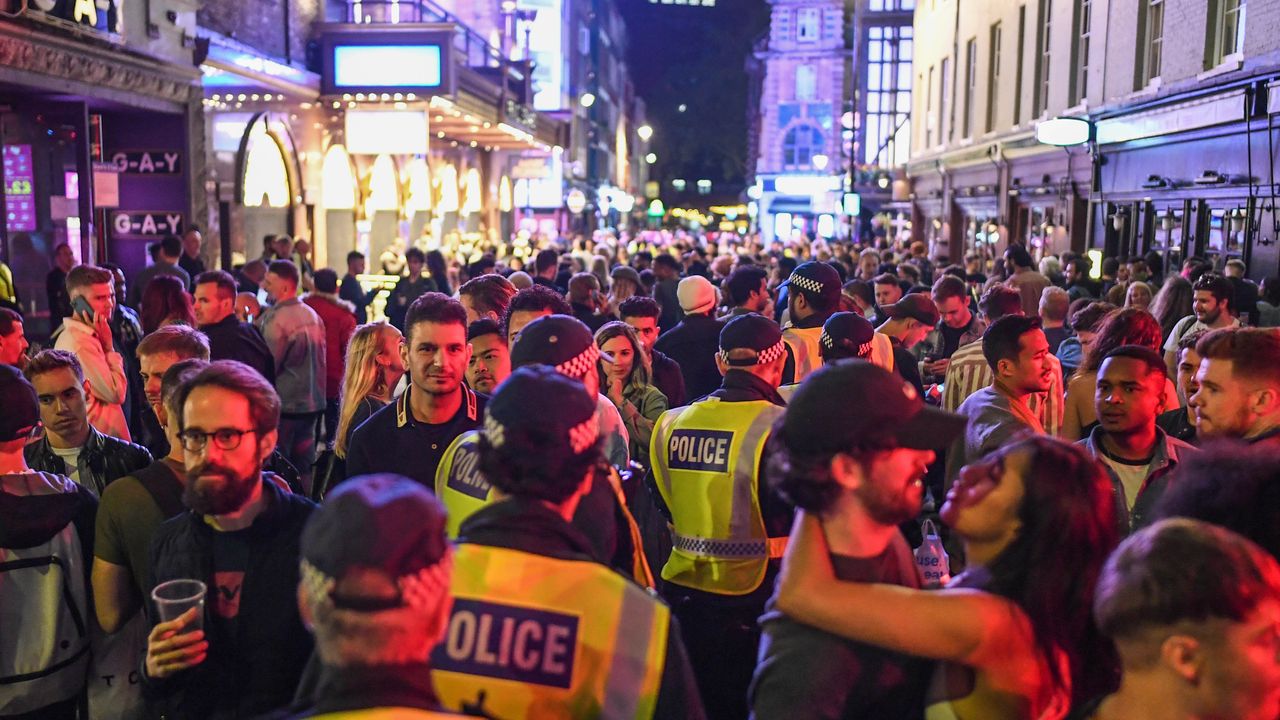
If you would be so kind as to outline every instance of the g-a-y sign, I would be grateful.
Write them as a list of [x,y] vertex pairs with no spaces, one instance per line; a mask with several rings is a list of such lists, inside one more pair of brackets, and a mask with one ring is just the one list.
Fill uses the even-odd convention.
[[117,168],[119,172],[129,174],[143,174],[172,175],[181,173],[181,155],[180,151],[158,150],[126,150],[113,153],[109,158],[109,162]]
[[184,227],[184,217],[182,212],[156,211],[119,211],[111,215],[111,226],[115,238],[146,238],[170,235],[181,235]]

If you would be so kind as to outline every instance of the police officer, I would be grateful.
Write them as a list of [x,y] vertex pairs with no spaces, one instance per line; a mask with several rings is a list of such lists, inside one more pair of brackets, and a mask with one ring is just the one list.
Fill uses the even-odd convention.
[[831,266],[825,263],[812,261],[800,264],[780,287],[788,287],[788,319],[784,326],[783,335],[789,354],[783,376],[786,383],[798,383],[822,364],[819,342],[824,322],[837,310],[841,294],[841,282],[838,272]]
[[569,522],[603,462],[594,401],[580,384],[547,367],[523,367],[502,384],[490,400],[479,439],[478,468],[504,497],[472,514],[461,526],[452,577],[453,609],[445,639],[432,658],[432,681],[445,707],[490,717],[625,718],[704,718],[674,617],[660,600],[598,562],[591,542]]
[[[819,350],[823,365],[830,364],[839,360],[853,358],[870,360],[874,353],[876,333],[871,323],[861,316],[852,312],[837,312],[830,316],[823,325],[819,341]],[[788,402],[799,386],[799,382],[779,387],[779,394]]]
[[[523,328],[511,353],[511,366],[546,365],[582,386],[591,397],[596,397],[596,420],[607,462],[602,464],[600,475],[579,504],[572,523],[591,539],[599,557],[645,586],[653,586],[653,578],[643,555],[640,532],[627,507],[626,493],[615,467],[626,468],[628,461],[626,431],[615,406],[599,392],[599,380],[596,361],[600,354],[589,329],[576,318],[560,315],[539,317]],[[479,435],[473,432],[457,438],[445,451],[435,477],[436,491],[448,510],[450,537],[455,536],[459,527],[467,517],[493,500],[490,485],[478,467]]]
[[785,360],[785,346],[780,328],[771,320],[754,313],[732,319],[721,332],[717,362],[723,377],[722,387],[704,399],[660,416],[651,440],[651,466],[655,500],[673,525],[673,547],[662,571],[663,593],[679,617],[710,718],[745,718],[746,697],[759,639],[757,620],[769,595],[786,542],[793,511],[769,492],[761,481],[766,442],[775,421],[784,413],[784,403],[777,391]]

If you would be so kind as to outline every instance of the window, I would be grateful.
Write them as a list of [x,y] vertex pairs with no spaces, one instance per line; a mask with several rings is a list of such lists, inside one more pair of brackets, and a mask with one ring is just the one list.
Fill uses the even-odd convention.
[[966,46],[966,63],[964,97],[963,137],[971,137],[974,127],[974,97],[976,90],[977,58],[977,51],[976,38],[970,38]]
[[869,0],[868,10],[872,12],[893,11],[907,11],[914,10],[916,4],[915,0]]
[[796,38],[797,42],[815,42],[819,39],[821,12],[821,8],[802,8],[797,10],[797,27]]
[[1039,9],[1036,42],[1036,58],[1032,117],[1037,118],[1047,111],[1050,90],[1051,24],[1052,0],[1039,0]]
[[1022,4],[1019,8],[1018,23],[1017,48],[1014,102],[1014,115],[1013,121],[1016,126],[1022,122],[1022,108],[1024,77],[1025,42],[1026,20],[1026,6]]
[[941,62],[939,84],[940,89],[937,124],[938,130],[938,144],[946,143],[948,133],[953,130],[954,123],[947,124],[949,110],[952,104],[951,62],[950,58],[944,58]]
[[925,86],[926,103],[925,112],[925,124],[926,128],[925,139],[925,146],[930,147],[934,145],[933,134],[936,127],[934,116],[932,112],[933,105],[934,67],[930,66],[928,70],[927,84]]
[[1135,73],[1134,90],[1140,90],[1150,85],[1151,81],[1160,76],[1161,69],[1165,0],[1142,0],[1139,7],[1137,55],[1135,65]]
[[791,129],[785,134],[783,142],[783,164],[785,169],[810,169],[812,165],[812,159],[814,155],[823,153],[824,147],[824,139],[822,134],[814,125],[802,124]]
[[1231,56],[1242,51],[1244,30],[1245,0],[1209,0],[1204,69],[1211,69],[1221,64]]
[[1075,0],[1073,18],[1075,42],[1072,51],[1072,66],[1074,70],[1071,80],[1070,105],[1075,105],[1085,100],[1088,92],[1089,52],[1090,45],[1092,9],[1092,0]]
[[872,26],[867,29],[866,47],[867,59],[865,130],[863,161],[868,164],[886,166],[905,164],[910,150],[910,124],[912,80],[913,28],[908,26]]
[[795,83],[795,100],[802,101],[812,100],[816,98],[816,90],[817,74],[814,65],[801,65],[796,68]]
[[987,83],[988,89],[986,112],[985,131],[989,133],[995,131],[995,119],[997,104],[999,83],[1001,79],[1001,62],[1002,24],[998,22],[990,26],[989,37],[989,59]]

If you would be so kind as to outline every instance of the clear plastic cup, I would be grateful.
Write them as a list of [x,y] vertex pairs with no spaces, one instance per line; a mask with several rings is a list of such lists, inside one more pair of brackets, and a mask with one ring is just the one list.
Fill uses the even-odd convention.
[[204,602],[207,590],[206,584],[198,580],[186,579],[175,579],[160,584],[152,591],[152,598],[156,606],[159,618],[163,622],[174,620],[193,607],[198,608],[195,619],[182,628],[184,633],[203,629]]

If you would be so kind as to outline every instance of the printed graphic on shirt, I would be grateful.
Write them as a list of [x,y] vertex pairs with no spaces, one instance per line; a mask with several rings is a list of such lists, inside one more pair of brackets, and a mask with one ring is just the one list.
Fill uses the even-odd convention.
[[450,489],[482,501],[487,499],[491,485],[478,470],[478,453],[475,444],[463,443],[456,449],[447,479],[446,484]]
[[729,472],[729,452],[733,438],[733,433],[729,431],[709,430],[675,430],[668,443],[668,464],[671,469],[676,469],[711,472]]
[[568,689],[571,685],[576,655],[579,618],[575,616],[478,600],[455,599],[446,639],[433,652],[432,665],[436,670]]
[[214,576],[216,592],[214,603],[214,611],[217,616],[226,619],[232,619],[238,617],[244,575],[244,571],[215,572]]

